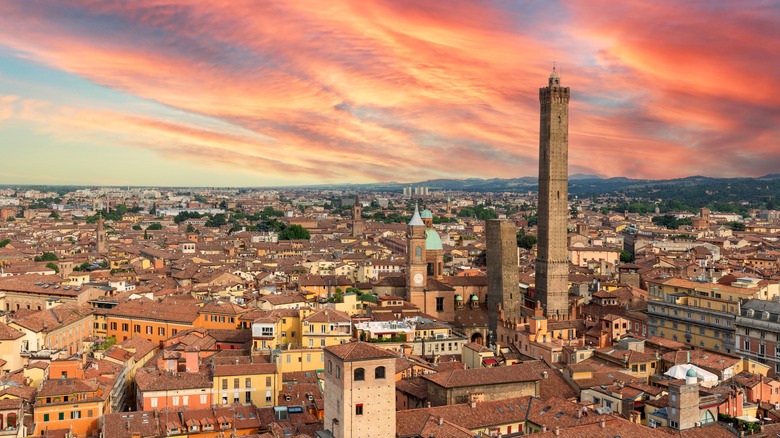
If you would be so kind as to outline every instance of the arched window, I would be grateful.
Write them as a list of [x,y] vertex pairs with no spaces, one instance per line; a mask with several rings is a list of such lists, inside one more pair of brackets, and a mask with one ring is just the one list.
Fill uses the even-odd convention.
[[378,379],[384,379],[386,374],[386,370],[384,366],[380,366],[375,369],[375,378]]
[[356,368],[354,371],[354,381],[361,381],[365,380],[365,370],[362,368]]
[[422,248],[419,246],[418,245],[415,249],[415,256],[417,260],[420,260],[422,257]]
[[341,374],[340,366],[338,364],[336,367],[336,378],[340,378],[340,374]]

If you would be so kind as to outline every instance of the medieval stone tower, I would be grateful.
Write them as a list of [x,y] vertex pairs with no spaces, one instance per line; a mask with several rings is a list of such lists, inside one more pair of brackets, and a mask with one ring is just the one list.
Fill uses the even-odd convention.
[[97,223],[96,234],[96,251],[101,254],[106,253],[106,234],[102,217],[102,215],[99,215]]
[[539,173],[538,196],[538,250],[536,264],[536,291],[538,299],[545,308],[546,316],[553,318],[560,318],[568,316],[568,261],[567,238],[568,211],[568,106],[570,95],[570,88],[560,86],[560,78],[554,68],[548,82],[548,86],[540,89],[539,94],[541,110],[540,121]]
[[519,317],[520,308],[517,241],[515,224],[509,221],[496,219],[486,221],[487,259],[487,271],[488,289],[487,294],[489,325],[491,336],[490,342],[494,344],[498,337],[498,327],[503,320],[516,321]]
[[362,206],[360,203],[359,198],[356,194],[355,203],[353,207],[352,234],[352,237],[359,237],[363,235],[364,229],[364,222],[362,218]]

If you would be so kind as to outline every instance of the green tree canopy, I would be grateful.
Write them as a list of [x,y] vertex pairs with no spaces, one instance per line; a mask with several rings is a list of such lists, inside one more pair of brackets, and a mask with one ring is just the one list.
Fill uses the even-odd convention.
[[48,261],[57,261],[59,260],[57,256],[52,252],[45,252],[40,256],[36,256],[33,260],[37,262]]
[[163,226],[159,223],[156,222],[151,224],[146,228],[149,230],[162,230]]
[[279,235],[279,240],[306,240],[310,239],[310,232],[304,228],[300,225],[294,224],[282,230]]

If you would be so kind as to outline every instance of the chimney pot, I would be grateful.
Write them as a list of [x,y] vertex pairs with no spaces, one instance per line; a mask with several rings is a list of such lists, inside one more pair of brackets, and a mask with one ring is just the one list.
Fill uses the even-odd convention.
[[560,436],[560,430],[558,426],[556,426],[553,431],[555,436]]
[[606,428],[606,423],[605,419],[602,418],[600,421],[600,427],[603,428],[601,429]]

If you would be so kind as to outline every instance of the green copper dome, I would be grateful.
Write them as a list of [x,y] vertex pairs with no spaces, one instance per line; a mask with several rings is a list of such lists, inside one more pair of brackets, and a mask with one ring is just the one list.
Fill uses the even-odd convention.
[[692,368],[686,372],[686,377],[697,377],[697,375],[696,371]]
[[426,229],[426,244],[425,246],[426,250],[442,250],[443,248],[441,239],[439,235],[435,230],[431,229]]
[[426,209],[420,213],[421,218],[424,219],[432,219],[433,217],[432,213],[430,210]]
[[459,294],[455,296],[455,300],[458,301],[463,301],[463,297]]

